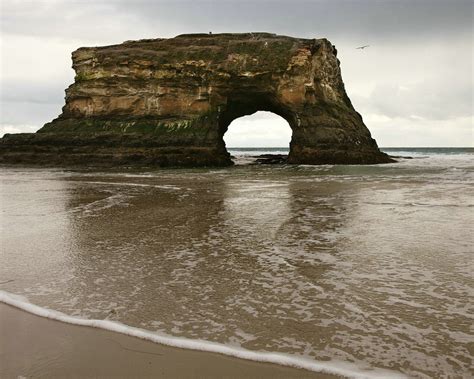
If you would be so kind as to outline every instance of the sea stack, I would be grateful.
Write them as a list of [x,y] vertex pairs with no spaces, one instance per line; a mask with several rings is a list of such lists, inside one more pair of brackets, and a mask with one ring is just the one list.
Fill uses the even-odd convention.
[[346,94],[335,47],[326,39],[302,39],[266,33],[246,33],[242,34],[187,34],[168,39],[151,39],[125,42],[119,45],[80,48],[72,53],[73,67],[76,73],[74,83],[66,89],[66,103],[59,117],[48,123],[36,133],[5,135],[0,141],[0,163],[63,165],[97,165],[218,166],[232,165],[232,161],[226,149],[223,137],[233,119],[259,111],[269,111],[281,116],[289,123],[292,133],[288,162],[295,164],[370,164],[391,162],[390,158],[379,150],[376,143]]

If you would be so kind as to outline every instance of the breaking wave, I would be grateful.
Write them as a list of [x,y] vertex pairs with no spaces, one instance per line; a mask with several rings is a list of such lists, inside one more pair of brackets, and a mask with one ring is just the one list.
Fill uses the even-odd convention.
[[180,348],[216,353],[252,361],[270,363],[318,372],[340,375],[350,378],[362,379],[383,378],[391,379],[407,377],[403,374],[389,370],[375,368],[366,369],[349,362],[333,361],[322,362],[285,354],[269,352],[259,352],[202,340],[177,337],[164,334],[158,334],[140,328],[132,327],[116,321],[87,319],[70,316],[61,312],[44,308],[31,303],[24,297],[13,294],[0,290],[0,301],[6,304],[35,315],[70,324],[107,330],[165,345]]

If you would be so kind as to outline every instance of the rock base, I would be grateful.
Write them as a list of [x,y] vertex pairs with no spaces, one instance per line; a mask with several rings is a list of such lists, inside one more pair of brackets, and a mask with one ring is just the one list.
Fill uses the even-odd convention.
[[227,150],[203,146],[161,146],[152,139],[145,139],[141,136],[132,136],[100,135],[93,137],[69,136],[65,137],[56,135],[27,133],[6,135],[0,141],[0,164],[11,164],[49,166],[143,166],[178,167],[229,166],[234,165]]

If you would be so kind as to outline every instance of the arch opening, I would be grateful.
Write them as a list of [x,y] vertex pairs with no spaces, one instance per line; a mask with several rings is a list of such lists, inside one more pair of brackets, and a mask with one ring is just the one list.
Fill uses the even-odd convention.
[[277,163],[285,163],[287,159],[289,152],[292,135],[292,130],[287,120],[280,116],[270,111],[257,111],[255,113],[236,118],[229,124],[223,137],[226,148],[230,154],[234,163],[258,163],[262,164]]
[[226,149],[230,153],[234,163],[285,163],[289,152],[293,132],[287,120],[281,116],[269,111],[256,111],[250,115],[246,115],[236,118],[230,122],[225,131],[223,137]]

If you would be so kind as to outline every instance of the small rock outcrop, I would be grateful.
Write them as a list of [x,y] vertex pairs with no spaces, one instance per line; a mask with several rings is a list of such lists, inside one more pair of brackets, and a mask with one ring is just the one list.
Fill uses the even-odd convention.
[[305,164],[369,164],[390,162],[390,158],[380,151],[361,117],[354,109],[345,91],[335,47],[326,39],[301,39],[265,33],[248,33],[244,34],[203,34],[181,35],[174,38],[128,41],[118,45],[77,49],[72,55],[75,81],[66,91],[66,103],[60,116],[40,129],[37,133],[5,135],[0,141],[0,163],[82,164],[140,164],[166,166],[223,166],[233,164],[222,140],[229,125],[236,118],[259,111],[271,111],[287,120],[292,130],[292,135],[288,163]]

